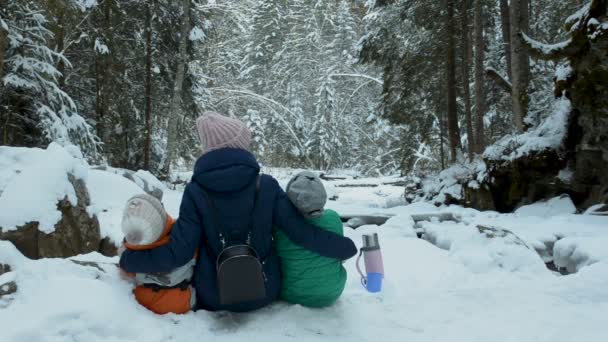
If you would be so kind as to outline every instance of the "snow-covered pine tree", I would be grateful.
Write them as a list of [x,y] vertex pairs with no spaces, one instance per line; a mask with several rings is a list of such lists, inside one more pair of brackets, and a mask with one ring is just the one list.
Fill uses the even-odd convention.
[[418,142],[430,144],[438,155],[436,160],[442,161],[439,152],[443,144],[440,135],[440,128],[443,124],[442,117],[446,111],[445,62],[445,35],[443,22],[435,19],[441,17],[442,2],[411,0],[388,1],[377,2],[366,17],[366,32],[361,40],[360,58],[362,62],[378,66],[383,69],[382,117],[388,119],[391,123],[402,125],[407,129],[407,139],[403,138],[401,151],[405,154],[400,156],[403,172],[409,172],[415,160],[414,151],[418,150]]
[[319,80],[319,86],[317,89],[316,97],[314,122],[311,131],[311,139],[308,143],[310,157],[315,163],[316,168],[322,170],[326,170],[331,167],[335,157],[335,151],[340,148],[340,142],[337,138],[335,131],[337,124],[335,117],[336,116],[335,85],[335,81],[330,77],[326,75]]
[[253,11],[249,37],[249,41],[245,47],[246,54],[241,75],[251,82],[251,90],[260,95],[269,95],[275,83],[274,65],[279,54],[281,52],[286,33],[285,20],[286,9],[284,1],[276,0],[269,0],[267,1],[258,1]]
[[251,148],[253,153],[261,160],[263,160],[265,155],[266,149],[268,143],[266,140],[265,129],[267,122],[267,120],[263,118],[257,110],[253,109],[249,109],[243,119],[247,126],[251,132],[252,146]]
[[65,56],[51,47],[52,32],[48,28],[48,22],[42,10],[32,3],[10,2],[4,10],[9,15],[0,22],[7,34],[8,44],[5,51],[4,68],[0,74],[3,86],[0,90],[0,108],[4,108],[0,114],[2,125],[2,144],[33,146],[40,146],[52,141],[65,145],[74,144],[80,146],[90,157],[98,157],[98,140],[89,124],[77,111],[77,107],[73,99],[60,87],[59,80],[64,76],[56,67],[59,63],[68,68],[72,65]]
[[352,65],[356,59],[355,54],[355,49],[359,36],[357,32],[357,24],[352,12],[350,2],[346,0],[342,0],[339,5],[335,21],[335,41],[334,45],[337,53],[337,57],[341,57],[343,64]]

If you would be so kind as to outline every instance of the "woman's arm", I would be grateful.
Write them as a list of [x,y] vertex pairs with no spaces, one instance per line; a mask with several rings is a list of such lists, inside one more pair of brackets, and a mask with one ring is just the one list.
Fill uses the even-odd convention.
[[352,240],[334,233],[322,229],[310,224],[304,219],[293,205],[285,193],[279,186],[277,182],[273,179],[274,186],[277,194],[275,198],[273,223],[286,233],[290,240],[302,247],[317,253],[323,256],[343,260],[349,259],[357,253],[357,249]]
[[202,227],[197,209],[189,186],[187,186],[182,199],[179,216],[171,231],[169,244],[164,245],[150,250],[140,251],[125,250],[120,259],[120,267],[127,272],[138,273],[158,273],[169,272],[176,268],[184,265],[192,259],[199,246],[200,242]]

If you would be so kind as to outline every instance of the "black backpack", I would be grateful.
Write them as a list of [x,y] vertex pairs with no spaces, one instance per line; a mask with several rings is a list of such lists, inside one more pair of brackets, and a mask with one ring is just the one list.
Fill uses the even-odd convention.
[[260,190],[260,185],[261,177],[258,176],[253,206],[250,217],[246,240],[241,242],[227,242],[224,229],[218,217],[218,212],[214,203],[205,190],[202,191],[212,211],[212,216],[215,224],[218,229],[219,238],[222,245],[222,249],[218,256],[216,261],[217,281],[220,303],[222,305],[231,305],[260,300],[266,298],[266,278],[263,268],[263,264],[257,252],[251,245],[251,235],[254,225],[254,214]]

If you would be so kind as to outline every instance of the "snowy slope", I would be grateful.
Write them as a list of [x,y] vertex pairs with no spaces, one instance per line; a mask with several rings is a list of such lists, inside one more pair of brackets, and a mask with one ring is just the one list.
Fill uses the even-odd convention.
[[[346,199],[330,202],[330,207],[342,212],[373,212],[396,215],[382,227],[364,226],[355,231],[348,229],[346,233],[359,244],[363,233],[379,232],[384,255],[386,275],[384,292],[379,295],[368,294],[361,286],[353,258],[345,263],[349,276],[345,293],[335,306],[327,309],[311,309],[279,303],[254,313],[237,314],[198,312],[180,316],[158,316],[138,306],[131,294],[131,284],[120,278],[115,265],[117,258],[106,258],[96,254],[80,256],[75,259],[101,262],[102,270],[60,259],[32,261],[22,257],[7,242],[0,242],[0,262],[10,262],[14,271],[0,278],[0,283],[15,278],[20,291],[11,298],[0,300],[0,340],[4,342],[87,341],[151,342],[156,341],[322,341],[431,341],[604,342],[608,333],[606,314],[608,310],[608,256],[602,254],[604,243],[589,246],[585,241],[608,237],[608,217],[566,214],[547,217],[544,211],[505,215],[456,207],[438,208],[426,203],[390,208],[372,208],[363,203],[364,198],[377,199],[376,188],[358,189],[361,202]],[[476,224],[493,225],[512,230],[529,244],[560,236],[564,242],[573,241],[560,248],[575,254],[595,254],[593,261],[578,268],[578,273],[567,276],[559,276],[543,267],[539,257],[534,254],[489,244],[471,234]],[[429,222],[424,225],[451,243],[443,250],[415,236],[412,214],[453,211],[462,222]],[[105,201],[108,217],[118,217],[127,188],[96,198],[97,204]],[[497,252],[512,262],[527,263],[541,267],[500,268],[488,261]],[[175,215],[181,199],[177,191],[165,196],[165,206]]]

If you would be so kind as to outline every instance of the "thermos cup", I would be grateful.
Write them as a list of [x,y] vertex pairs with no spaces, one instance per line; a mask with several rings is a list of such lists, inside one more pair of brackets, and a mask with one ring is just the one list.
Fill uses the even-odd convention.
[[[378,234],[376,233],[370,235],[363,235],[363,244],[356,262],[356,266],[358,271],[361,276],[361,280],[362,284],[368,291],[373,293],[380,292],[382,288],[382,283],[384,275],[382,256],[379,243]],[[364,261],[366,274],[364,275],[361,270],[359,264],[362,254]]]

